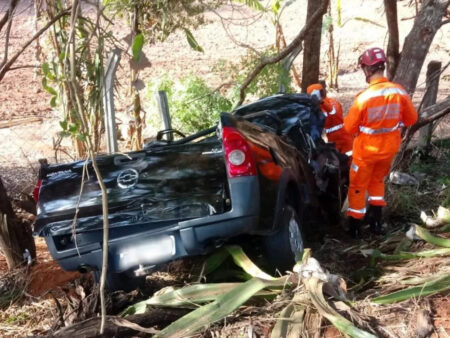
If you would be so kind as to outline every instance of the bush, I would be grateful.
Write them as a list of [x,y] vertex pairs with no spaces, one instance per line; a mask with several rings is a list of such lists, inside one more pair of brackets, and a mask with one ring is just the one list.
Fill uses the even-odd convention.
[[[148,87],[152,99],[154,111],[158,111],[155,98],[157,91],[162,90],[166,91],[168,98],[168,102],[172,123],[172,127],[181,131],[184,133],[189,134],[211,127],[218,123],[220,113],[230,111],[232,107],[231,101],[209,87],[204,80],[194,75],[189,75],[178,82],[174,82],[166,77],[150,84]],[[160,124],[160,117],[148,122],[159,130]]]

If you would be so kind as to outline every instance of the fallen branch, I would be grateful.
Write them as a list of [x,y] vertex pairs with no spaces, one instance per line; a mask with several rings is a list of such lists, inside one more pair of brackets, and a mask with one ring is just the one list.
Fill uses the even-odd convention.
[[[107,316],[105,325],[104,336],[107,337],[120,337],[134,335],[139,331],[143,331],[146,332],[150,330],[154,332],[154,329],[147,329],[155,326],[164,327],[186,314],[190,310],[182,309],[176,309],[156,308],[142,314],[127,316],[125,321],[123,318],[112,316]],[[100,317],[94,317],[81,322],[80,322],[68,327],[63,328],[50,336],[55,338],[76,337],[99,337],[99,326],[101,319]]]
[[426,113],[427,118],[422,118],[415,124],[407,129],[402,139],[402,144],[401,149],[398,154],[392,166],[392,170],[395,170],[399,168],[401,163],[404,159],[405,154],[412,139],[415,133],[421,128],[441,118],[442,118],[450,113],[450,96],[439,102],[424,109],[424,111],[419,113],[424,116]]
[[427,117],[421,119],[414,125],[409,129],[411,131],[408,133],[415,133],[419,129],[428,124],[433,122],[438,119],[439,119],[450,113],[450,95],[447,98],[440,102],[426,108],[421,113],[421,115],[426,115]]
[[244,102],[246,94],[245,91],[249,85],[259,74],[263,70],[265,66],[276,63],[280,61],[286,57],[298,47],[298,46],[304,39],[318,19],[326,12],[328,6],[329,0],[324,0],[321,4],[320,8],[312,15],[305,25],[291,43],[277,55],[268,58],[264,58],[247,77],[244,81],[240,88],[240,98],[236,106],[237,107],[241,105]]
[[49,28],[57,21],[62,17],[70,13],[71,8],[69,7],[58,14],[47,23],[42,29],[35,33],[33,37],[28,40],[6,63],[1,67],[0,72],[0,81],[3,79],[5,75],[10,69],[15,62],[26,49],[30,45],[38,38]]
[[0,124],[0,129],[5,128],[7,128],[18,125],[31,123],[36,122],[41,122],[44,120],[40,117],[26,117],[28,118],[23,118],[6,121],[1,121]]

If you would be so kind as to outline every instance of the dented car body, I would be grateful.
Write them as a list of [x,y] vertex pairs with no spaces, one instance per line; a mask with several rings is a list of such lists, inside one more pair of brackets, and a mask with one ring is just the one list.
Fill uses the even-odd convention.
[[[303,240],[292,227],[293,221],[303,232],[308,231],[322,208],[317,186],[317,172],[312,164],[315,150],[315,146],[309,135],[311,115],[316,114],[317,105],[305,94],[273,96],[239,108],[231,114],[222,113],[218,126],[176,141],[158,140],[146,145],[143,151],[99,156],[97,162],[107,189],[109,206],[109,273],[116,274],[139,275],[162,263],[185,256],[203,254],[233,238],[242,235],[254,235],[273,242],[285,227],[286,234],[281,240],[287,242],[293,260],[303,247]],[[100,270],[102,261],[102,213],[101,192],[91,165],[80,162],[42,166],[40,172],[40,186],[35,234],[44,237],[53,257],[66,270]],[[339,204],[340,198],[336,196],[333,203]]]

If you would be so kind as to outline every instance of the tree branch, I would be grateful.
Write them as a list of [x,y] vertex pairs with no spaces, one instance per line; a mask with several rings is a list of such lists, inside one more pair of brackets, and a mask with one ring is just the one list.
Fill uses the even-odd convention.
[[291,43],[284,49],[280,53],[276,55],[262,60],[255,68],[247,77],[242,84],[240,88],[240,98],[236,106],[240,106],[244,102],[246,94],[245,91],[248,86],[259,74],[263,70],[265,66],[276,63],[283,59],[291,53],[304,39],[306,35],[315,24],[318,19],[326,12],[328,6],[329,0],[323,0],[321,4],[320,8],[308,19],[305,25]]
[[450,113],[450,95],[447,98],[435,104],[424,109],[421,115],[426,115],[426,118],[422,118],[414,125],[410,129],[409,134],[411,135],[424,126],[437,120]]
[[71,7],[68,8],[62,11],[49,21],[42,29],[35,33],[35,35],[26,42],[0,69],[0,81],[4,78],[5,74],[9,71],[11,67],[14,63],[26,49],[29,45],[40,36],[50,27],[63,16],[70,14]]
[[17,5],[20,0],[11,0],[10,3],[9,8],[1,19],[0,22],[0,32],[1,32],[6,23],[11,19],[12,21],[12,16],[15,9]]
[[0,33],[1,31],[8,20],[9,16],[9,11],[7,11],[0,20]]
[[9,49],[9,42],[11,27],[12,27],[13,17],[12,12],[10,12],[8,19],[8,23],[6,28],[5,45],[4,56],[2,61],[0,64],[0,68],[7,62]]
[[20,66],[10,67],[8,71],[18,70],[27,68],[31,68],[35,69],[40,68],[40,65],[18,65]]
[[[450,113],[450,95],[446,99],[424,109],[421,115],[426,113],[427,118],[422,118],[415,124],[411,127],[407,129],[406,133],[403,138],[402,145],[402,149],[399,154],[402,154],[412,139],[413,135],[421,128],[428,124],[433,122],[445,116]],[[396,168],[401,161],[402,156],[397,156],[398,159],[395,160],[393,167]]]

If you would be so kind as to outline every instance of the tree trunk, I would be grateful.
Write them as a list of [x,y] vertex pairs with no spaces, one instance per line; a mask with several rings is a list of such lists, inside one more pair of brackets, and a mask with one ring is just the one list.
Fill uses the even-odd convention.
[[[338,44],[338,49],[337,54],[335,49],[334,32],[334,25],[332,20],[328,29],[329,44],[328,53],[328,77],[329,87],[337,90],[339,86],[338,83],[339,59],[340,49],[340,40]],[[331,18],[332,15],[331,6],[329,5],[328,14]]]
[[[143,143],[142,136],[143,122],[141,116],[141,101],[139,93],[137,89],[133,86],[131,86],[131,95],[133,99],[133,108],[134,130],[130,128],[131,140],[131,150],[141,150]],[[140,33],[139,24],[139,8],[137,4],[134,7],[134,11],[132,23],[132,33],[133,39]],[[131,69],[131,83],[134,83],[138,78],[138,71],[134,69]]]
[[[439,84],[439,78],[441,67],[441,62],[435,61],[431,61],[428,65],[426,77],[426,89],[422,104],[421,114],[421,118],[427,118],[428,116],[426,108],[436,103]],[[420,130],[419,147],[424,150],[425,154],[427,154],[430,147],[433,128],[434,123],[430,123],[430,124]]]
[[27,249],[32,259],[36,259],[36,249],[32,233],[30,228],[18,220],[14,212],[2,181],[0,177],[0,250],[5,256],[9,271],[11,270],[24,262],[24,254]]
[[[315,21],[309,33],[304,40],[304,46],[302,80],[302,91],[306,92],[307,87],[313,83],[317,83],[319,79],[320,61],[321,30],[323,14],[319,19]],[[307,13],[307,21],[321,6],[322,0],[308,0]]]
[[394,78],[394,82],[401,84],[405,88],[408,93],[413,94],[415,90],[419,75],[433,39],[437,31],[441,26],[442,19],[446,11],[450,4],[450,0],[429,0],[423,4],[414,22],[413,27],[405,40],[401,56]]
[[384,0],[384,5],[385,9],[389,35],[387,50],[387,76],[390,81],[394,77],[398,64],[400,58],[399,47],[399,32],[398,27],[397,4],[397,0]]

